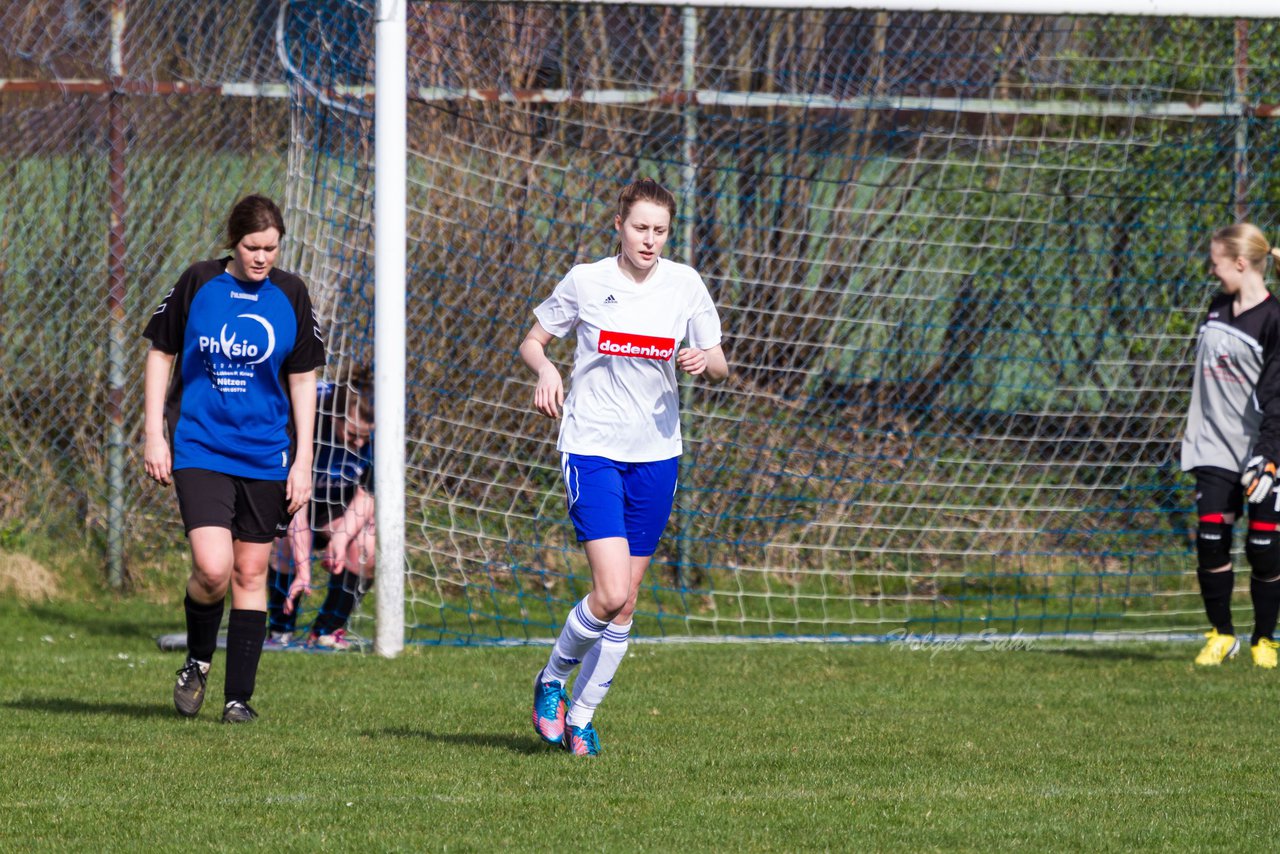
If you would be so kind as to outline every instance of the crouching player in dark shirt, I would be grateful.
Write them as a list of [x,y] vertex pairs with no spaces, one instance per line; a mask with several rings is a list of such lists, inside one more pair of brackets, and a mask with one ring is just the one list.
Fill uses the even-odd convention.
[[358,601],[372,583],[375,560],[375,532],[371,433],[375,424],[371,372],[367,367],[358,367],[344,384],[321,383],[318,390],[313,491],[309,510],[295,515],[287,538],[277,541],[268,580],[270,625],[268,646],[285,647],[295,639],[299,599],[310,591],[312,554],[320,550],[322,566],[330,572],[326,596],[312,625],[305,643],[322,649],[345,650],[352,644],[346,635],[346,625]]

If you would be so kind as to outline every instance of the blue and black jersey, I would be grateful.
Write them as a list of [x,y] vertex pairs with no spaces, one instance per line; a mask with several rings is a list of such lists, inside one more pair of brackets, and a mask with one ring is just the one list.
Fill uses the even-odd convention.
[[287,375],[315,370],[325,364],[324,345],[305,284],[294,274],[274,269],[262,283],[242,282],[225,271],[230,257],[199,262],[188,268],[154,313],[143,333],[155,349],[175,356],[175,368],[166,399],[166,417],[172,437],[174,470],[198,468],[251,479],[286,480],[294,451]]
[[356,494],[357,488],[364,488],[368,493],[373,493],[373,443],[371,439],[358,450],[347,446],[337,423],[347,414],[334,411],[334,387],[328,383],[321,383],[318,388],[318,395],[312,503],[312,527],[316,530],[324,529],[334,519],[343,515]]

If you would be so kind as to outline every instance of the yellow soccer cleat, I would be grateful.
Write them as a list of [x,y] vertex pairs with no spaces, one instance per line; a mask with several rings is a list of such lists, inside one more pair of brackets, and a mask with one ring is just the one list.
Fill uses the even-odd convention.
[[1195,664],[1202,666],[1216,666],[1235,656],[1239,648],[1239,640],[1233,635],[1219,634],[1215,628],[1205,635],[1207,642],[1195,659]]
[[1268,669],[1276,669],[1278,660],[1277,649],[1280,649],[1280,643],[1268,638],[1260,638],[1257,644],[1252,645],[1251,649],[1253,662],[1255,666]]

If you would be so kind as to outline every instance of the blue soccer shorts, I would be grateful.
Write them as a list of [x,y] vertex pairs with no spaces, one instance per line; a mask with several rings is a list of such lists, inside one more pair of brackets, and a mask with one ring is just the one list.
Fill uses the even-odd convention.
[[562,465],[569,516],[580,542],[615,537],[627,538],[631,556],[644,557],[653,555],[671,514],[678,477],[678,457],[660,461],[631,463],[614,461],[604,457],[562,453]]

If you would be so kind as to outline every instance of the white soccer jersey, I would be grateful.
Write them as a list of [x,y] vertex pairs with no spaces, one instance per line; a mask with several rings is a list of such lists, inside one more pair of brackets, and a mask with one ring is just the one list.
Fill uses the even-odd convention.
[[644,283],[635,283],[620,270],[616,256],[590,264],[575,266],[534,313],[544,329],[559,338],[576,331],[576,352],[557,445],[562,452],[605,457],[620,462],[650,462],[679,456],[682,450],[675,357],[682,341],[701,350],[721,344],[721,323],[716,309],[700,275],[692,267],[660,258]]

